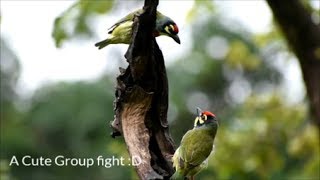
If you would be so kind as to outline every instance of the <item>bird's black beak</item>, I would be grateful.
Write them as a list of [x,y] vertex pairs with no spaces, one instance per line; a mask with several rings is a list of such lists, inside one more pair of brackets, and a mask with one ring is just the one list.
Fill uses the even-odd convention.
[[198,117],[201,117],[202,110],[198,107],[196,108],[197,110]]
[[179,45],[180,43],[180,39],[178,35],[176,35],[170,34],[169,36],[174,39],[174,41],[178,43]]

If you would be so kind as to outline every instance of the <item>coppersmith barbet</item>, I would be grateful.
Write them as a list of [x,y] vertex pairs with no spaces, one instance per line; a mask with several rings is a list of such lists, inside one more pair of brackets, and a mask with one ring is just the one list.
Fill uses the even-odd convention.
[[198,115],[195,120],[193,129],[188,131],[183,137],[180,145],[174,154],[172,158],[173,162],[173,166],[175,167],[176,172],[170,179],[194,179],[194,176],[207,166],[208,161],[208,157],[209,157],[213,149],[214,139],[217,132],[218,126],[218,121],[215,115],[208,111],[201,111],[198,107]]
[[[119,21],[109,28],[108,34],[110,34],[108,38],[95,44],[95,46],[101,49],[110,44],[129,44],[131,39],[132,33],[132,28],[133,24],[134,16],[142,13],[143,11],[144,10],[140,9],[129,14],[123,18],[119,20]],[[178,34],[179,30],[175,22],[170,18],[157,11],[156,24],[155,31],[154,29],[153,35],[156,37],[162,35],[168,36],[170,37],[179,44],[180,44],[180,40],[177,34]]]

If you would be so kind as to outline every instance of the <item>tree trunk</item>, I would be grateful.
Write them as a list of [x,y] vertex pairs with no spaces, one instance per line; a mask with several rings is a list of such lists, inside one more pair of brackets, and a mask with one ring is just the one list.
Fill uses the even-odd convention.
[[129,153],[131,157],[137,157],[141,159],[141,165],[134,166],[140,179],[168,179],[173,173],[171,158],[174,152],[174,148],[172,139],[169,133],[169,128],[167,120],[168,100],[168,84],[163,56],[152,34],[155,26],[156,14],[156,9],[158,4],[158,0],[145,0],[144,12],[135,16],[134,20],[132,40],[125,55],[129,65],[126,69],[120,69],[121,74],[117,77],[116,98],[114,103],[115,109],[115,118],[111,126],[113,130],[112,136],[114,137],[123,134]]
[[312,21],[311,14],[302,4],[299,0],[266,0],[272,10],[274,17],[286,38],[289,45],[299,60],[303,76],[308,97],[310,104],[310,109],[311,117],[313,121],[318,127],[320,130],[320,25],[316,24]]

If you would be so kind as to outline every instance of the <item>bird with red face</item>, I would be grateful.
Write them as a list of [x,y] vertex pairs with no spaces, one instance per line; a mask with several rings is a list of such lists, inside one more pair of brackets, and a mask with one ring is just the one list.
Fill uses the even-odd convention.
[[195,175],[207,166],[208,159],[213,149],[214,141],[217,132],[218,126],[218,121],[215,115],[208,111],[203,111],[198,108],[198,115],[195,119],[194,124],[194,129],[190,130],[184,135],[178,148],[175,152],[173,158],[172,156],[173,165],[175,168],[176,172],[170,179],[188,179],[193,180]]
[[[109,36],[108,38],[95,44],[95,46],[101,49],[105,47],[110,44],[129,44],[131,40],[132,32],[132,28],[133,24],[134,16],[142,13],[144,11],[141,9],[133,12],[129,14],[120,20],[112,26],[111,27],[108,32]],[[175,22],[170,18],[157,11],[156,20],[156,26],[154,31],[153,34],[155,37],[163,35],[166,36],[170,37],[176,42],[180,45],[180,40],[178,34],[179,30]]]

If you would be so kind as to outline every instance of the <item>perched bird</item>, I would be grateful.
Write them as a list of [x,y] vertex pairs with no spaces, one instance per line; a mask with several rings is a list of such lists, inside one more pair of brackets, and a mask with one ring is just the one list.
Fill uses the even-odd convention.
[[176,172],[172,175],[171,179],[188,179],[193,180],[195,175],[201,171],[202,169],[206,167],[208,162],[208,158],[213,150],[214,139],[218,128],[218,121],[215,115],[208,111],[203,111],[199,108],[197,108],[198,115],[195,120],[193,129],[188,131],[183,137],[180,145],[173,155],[172,159]]
[[[131,39],[132,34],[132,30],[133,20],[135,15],[138,14],[142,13],[142,9],[133,12],[129,14],[110,27],[108,33],[110,36],[106,39],[95,44],[95,46],[101,49],[110,44],[129,44]],[[178,34],[179,30],[175,22],[170,18],[157,11],[156,27],[153,33],[155,37],[162,35],[168,36],[172,38],[179,44],[180,44],[180,40],[177,34]]]

